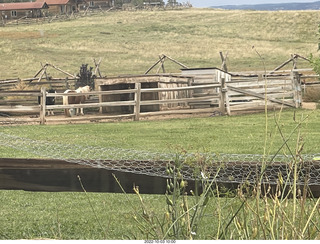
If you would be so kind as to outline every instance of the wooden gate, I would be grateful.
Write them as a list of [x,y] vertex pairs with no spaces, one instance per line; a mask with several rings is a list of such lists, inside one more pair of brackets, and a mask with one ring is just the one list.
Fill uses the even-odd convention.
[[293,107],[295,108],[300,107],[302,98],[300,81],[298,72],[291,72],[291,74],[283,75],[273,75],[268,76],[260,75],[253,77],[232,77],[231,81],[226,82],[227,84],[227,97],[226,108],[230,110],[230,112],[246,111],[250,112],[256,110],[263,110],[267,104],[268,109],[273,108],[279,108],[283,106],[288,107]]

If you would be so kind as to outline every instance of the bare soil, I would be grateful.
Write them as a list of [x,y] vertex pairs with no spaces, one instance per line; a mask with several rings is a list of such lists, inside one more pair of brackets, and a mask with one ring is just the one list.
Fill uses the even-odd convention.
[[313,110],[317,108],[317,103],[311,102],[302,102],[302,108],[304,109],[308,109]]

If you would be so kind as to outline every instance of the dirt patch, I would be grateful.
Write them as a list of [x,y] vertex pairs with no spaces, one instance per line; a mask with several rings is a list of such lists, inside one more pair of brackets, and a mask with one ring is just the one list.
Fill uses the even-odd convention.
[[0,34],[1,34],[0,37],[2,39],[9,39],[13,40],[22,39],[36,39],[44,37],[53,36],[55,36],[51,34],[49,35],[45,33],[46,32],[40,30],[40,31],[25,32],[11,31],[1,31]]
[[317,103],[311,102],[303,102],[302,105],[303,110],[304,109],[308,109],[312,110],[317,109]]

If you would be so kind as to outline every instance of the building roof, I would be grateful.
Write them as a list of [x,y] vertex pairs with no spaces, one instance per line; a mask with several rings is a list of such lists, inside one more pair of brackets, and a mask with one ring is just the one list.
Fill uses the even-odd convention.
[[195,72],[204,73],[209,72],[213,70],[218,70],[228,74],[232,74],[230,73],[225,71],[219,68],[215,67],[210,67],[208,68],[187,68],[179,69],[183,72],[186,73],[191,72]]
[[0,3],[0,11],[21,10],[25,10],[40,9],[44,9],[48,8],[48,4],[47,6],[46,2],[22,2],[20,3]]
[[67,3],[71,0],[36,0],[36,2],[45,2],[49,5],[64,5],[69,4]]

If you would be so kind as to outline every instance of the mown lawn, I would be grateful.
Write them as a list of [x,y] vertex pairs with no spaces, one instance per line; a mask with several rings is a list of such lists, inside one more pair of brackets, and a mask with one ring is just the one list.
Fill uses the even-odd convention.
[[[110,240],[147,239],[157,239],[140,230],[136,219],[138,215],[138,221],[143,222],[144,211],[137,195],[131,194],[97,193],[85,193],[63,192],[58,193],[14,191],[1,190],[0,195],[0,218],[1,224],[0,239],[14,240],[19,239],[38,239],[95,240],[106,239]],[[193,238],[200,240],[207,239],[211,240],[220,239],[247,239],[251,240],[272,239],[320,239],[319,220],[319,211],[312,212],[313,208],[317,206],[316,199],[298,200],[297,209],[294,213],[293,200],[286,198],[280,201],[269,199],[260,199],[257,208],[255,196],[245,198],[247,204],[243,205],[244,198],[236,195],[227,197],[212,197],[206,206],[203,217]],[[168,210],[164,195],[141,195],[149,216],[156,217],[163,223],[170,223],[165,218]],[[188,196],[188,203],[190,208],[197,202],[196,197]],[[295,234],[292,229],[295,223],[294,231],[301,231],[306,225],[308,232],[304,235]],[[264,222],[265,233],[260,225],[258,218]],[[226,236],[221,236],[221,231],[225,231]],[[292,215],[297,217],[293,224]],[[174,239],[172,236],[165,239]],[[307,222],[310,216],[311,221]]]
[[[108,148],[118,148],[154,152],[178,152],[184,150],[188,152],[206,152],[232,154],[263,154],[266,134],[265,129],[266,125],[265,120],[265,115],[262,113],[249,115],[234,116],[176,119],[153,121],[110,123],[63,125],[33,126],[1,127],[1,132],[8,133],[30,139],[49,141],[55,144],[59,144],[89,146]],[[286,110],[281,113],[280,111],[268,113],[268,120],[266,152],[272,154],[276,152],[283,143],[282,139],[279,132],[279,127],[284,136],[288,137],[301,119],[300,131],[304,144],[303,154],[315,154],[320,152],[320,124],[318,123],[320,115],[319,110],[299,110]],[[0,152],[1,157],[22,157],[26,153],[22,150],[13,150],[3,147],[1,147]],[[298,130],[295,131],[287,143],[294,149],[296,145]],[[284,147],[280,154],[288,153],[288,150]],[[28,157],[32,157],[31,153]]]
[[[2,190],[0,193],[0,203],[1,207],[0,214],[1,227],[0,232],[0,239],[46,239],[44,238],[56,239],[145,239],[147,236],[140,232],[137,224],[134,220],[135,212],[130,205],[133,204],[135,209],[142,215],[142,209],[137,195],[131,194],[129,195],[109,193],[79,193],[52,193],[40,192],[8,191]],[[217,228],[217,223],[211,219],[217,216],[216,207],[216,203],[214,201],[208,206],[201,230],[198,234],[197,239],[215,239],[215,235]],[[167,211],[165,199],[164,195],[142,195],[144,201],[148,209],[150,210],[162,220]],[[235,209],[240,203],[232,199],[222,199],[222,204],[229,207],[231,204]],[[231,216],[226,210],[224,213],[226,220]],[[196,200],[189,197],[190,205]]]
[[[84,193],[38,193],[18,191],[0,191],[0,202],[1,206],[0,215],[1,226],[0,235],[0,239],[39,239],[43,238],[58,239],[122,239],[135,238],[132,234],[137,231],[134,227],[133,212],[130,207],[123,194],[99,193],[88,193],[87,197]],[[151,204],[155,204],[160,208],[164,207],[163,202],[158,200],[162,197],[155,195],[145,196]],[[138,205],[137,199],[132,195],[130,199]],[[94,211],[92,209],[90,204],[92,204]]]

